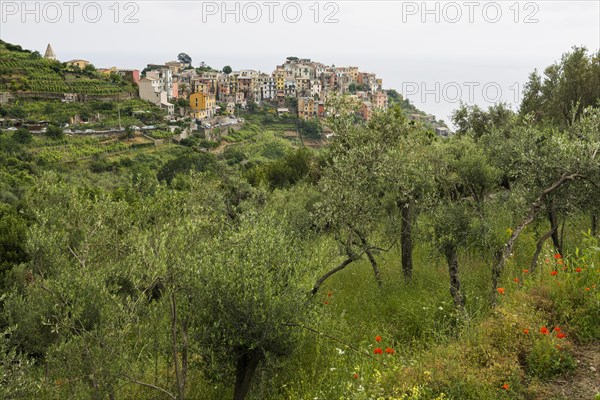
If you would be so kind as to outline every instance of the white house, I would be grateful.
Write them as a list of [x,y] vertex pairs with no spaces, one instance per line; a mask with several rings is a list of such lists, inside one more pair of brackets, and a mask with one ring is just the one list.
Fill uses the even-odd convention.
[[146,72],[146,78],[159,80],[162,90],[166,92],[169,99],[178,96],[174,92],[173,79],[173,74],[171,70],[167,68],[157,69],[151,70]]
[[166,108],[169,115],[174,115],[174,105],[168,102],[168,96],[167,92],[163,88],[163,83],[161,79],[158,79],[145,77],[139,80],[139,95],[142,100],[148,101],[162,108]]

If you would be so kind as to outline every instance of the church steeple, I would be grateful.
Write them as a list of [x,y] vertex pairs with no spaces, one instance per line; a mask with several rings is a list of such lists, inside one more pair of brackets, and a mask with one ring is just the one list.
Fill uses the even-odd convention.
[[57,60],[57,58],[52,48],[51,44],[48,44],[44,55],[44,58],[53,60]]

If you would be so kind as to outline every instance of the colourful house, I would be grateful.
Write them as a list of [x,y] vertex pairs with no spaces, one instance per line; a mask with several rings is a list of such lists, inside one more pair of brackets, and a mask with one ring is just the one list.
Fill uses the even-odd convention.
[[66,61],[66,64],[71,66],[75,66],[79,68],[79,69],[83,69],[88,65],[91,63],[87,60],[75,59],[73,60]]
[[214,117],[216,109],[216,100],[214,94],[208,94],[200,92],[198,93],[194,93],[190,95],[189,99],[191,111],[191,117],[195,119],[205,119]]

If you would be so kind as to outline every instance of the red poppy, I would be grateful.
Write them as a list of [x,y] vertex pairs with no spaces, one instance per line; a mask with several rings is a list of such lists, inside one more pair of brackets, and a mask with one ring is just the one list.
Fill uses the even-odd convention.
[[504,295],[505,291],[505,289],[501,287],[499,287],[498,289],[497,287],[497,292],[502,295]]
[[566,337],[566,334],[565,334],[561,332],[560,332],[557,334],[557,338],[562,339]]
[[353,376],[354,379],[358,379],[359,378],[359,374],[358,373],[354,373]]
[[328,297],[332,297],[333,293],[332,292],[328,292],[327,295]]
[[375,348],[374,350],[374,354],[382,354],[383,352],[381,348]]
[[558,271],[554,270],[553,270],[550,272],[551,276],[556,276],[558,273]]
[[382,339],[382,337],[378,335],[378,336],[375,337],[376,342],[380,342]]
[[394,354],[395,352],[395,350],[389,347],[387,347],[385,351],[386,353],[390,354]]
[[589,291],[588,292],[591,290],[589,289],[591,288],[587,287],[586,286],[585,291]]
[[523,273],[529,273],[529,270],[527,269],[523,269]]
[[504,383],[502,386],[502,389],[507,390],[507,391],[510,390],[509,384],[508,383]]
[[330,303],[328,301],[324,301],[324,304],[327,305]]
[[576,268],[575,271],[579,273],[582,272],[582,268]]
[[560,332],[561,330],[561,328],[557,326],[555,327],[554,328],[555,333],[556,332]]
[[543,325],[540,329],[540,333],[544,334],[548,334],[549,333],[548,329],[544,326]]
[[518,277],[516,277],[512,280],[516,283],[520,283],[518,282],[520,281]]
[[554,255],[554,258],[557,259],[557,260],[562,258],[561,254],[558,253]]
[[524,330],[523,328],[523,333],[527,335],[528,333],[529,335],[529,329],[525,328]]

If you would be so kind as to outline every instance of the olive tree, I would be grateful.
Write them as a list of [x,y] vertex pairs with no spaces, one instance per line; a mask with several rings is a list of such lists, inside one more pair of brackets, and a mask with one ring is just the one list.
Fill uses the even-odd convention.
[[205,368],[210,375],[228,381],[233,381],[233,400],[240,400],[245,398],[251,387],[251,383],[257,369],[267,357],[284,357],[293,350],[297,337],[295,329],[304,323],[310,314],[310,305],[306,288],[307,278],[312,276],[310,258],[303,247],[300,238],[286,222],[286,216],[269,212],[248,212],[240,217],[239,223],[224,230],[212,238],[209,245],[195,255],[196,260],[193,266],[193,297],[191,301],[196,311],[199,324],[197,333]]
[[462,315],[466,301],[461,285],[458,257],[459,251],[469,245],[477,242],[487,233],[482,222],[487,218],[485,205],[490,195],[497,189],[500,175],[499,170],[491,164],[483,150],[468,136],[455,136],[447,140],[438,141],[433,149],[431,161],[434,165],[436,190],[430,199],[430,226],[437,248],[445,258],[448,265],[450,284],[450,293],[456,308]]

